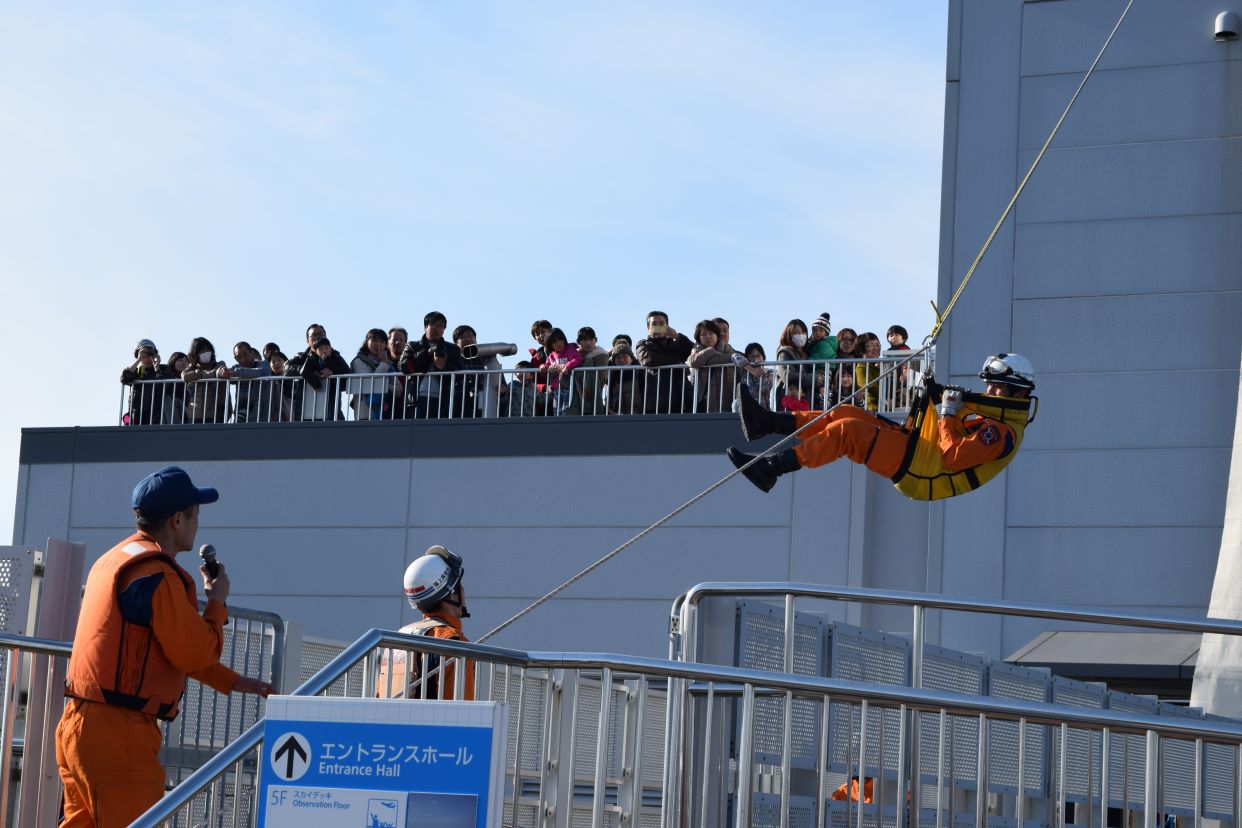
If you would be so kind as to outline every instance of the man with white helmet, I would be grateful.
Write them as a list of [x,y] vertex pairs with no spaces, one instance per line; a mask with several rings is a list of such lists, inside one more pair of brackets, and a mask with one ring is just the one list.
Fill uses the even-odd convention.
[[[408,566],[404,575],[404,592],[411,606],[423,615],[422,619],[402,627],[399,632],[468,642],[462,630],[462,619],[469,616],[462,584],[464,569],[462,558],[442,545],[434,545]],[[455,698],[456,665],[452,659],[442,666],[438,655],[429,655],[424,659],[415,654],[412,669],[407,669],[408,653],[400,650],[383,652],[377,683],[377,695],[384,697],[422,698],[451,700]],[[467,660],[463,700],[474,700],[474,663]],[[427,676],[425,681],[419,680],[425,668]]]
[[[902,427],[850,405],[837,406],[799,436],[800,446],[761,458],[742,473],[762,491],[770,491],[779,476],[807,466],[816,467],[844,457],[890,479],[899,491],[914,500],[933,500],[970,492],[997,475],[1014,457],[1022,441],[1026,424],[1031,421],[1035,370],[1030,361],[1019,354],[1003,353],[987,358],[978,376],[986,383],[983,394],[937,384],[929,377]],[[783,413],[767,412],[740,385],[737,391],[744,437],[751,441],[772,433],[788,435],[824,413],[815,411]],[[756,456],[730,447],[728,457],[739,469]]]

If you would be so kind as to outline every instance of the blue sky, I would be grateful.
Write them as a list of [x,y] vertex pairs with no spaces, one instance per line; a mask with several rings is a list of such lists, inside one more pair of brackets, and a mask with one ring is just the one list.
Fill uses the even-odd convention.
[[647,310],[663,308],[679,330],[718,314],[731,320],[735,345],[758,339],[771,355],[784,322],[829,311],[835,324],[880,332],[899,321],[919,340],[929,329],[936,285],[947,3],[900,0],[892,3],[250,3],[9,4],[0,9],[0,273],[6,293],[0,316],[19,384],[0,414],[0,538],[10,537],[21,427],[114,424],[120,397],[118,377],[139,337],[153,338],[166,355],[204,334],[224,353],[238,340],[277,341],[291,354],[309,321],[322,322],[341,352],[351,354],[371,326],[416,328],[431,308],[477,328],[481,339],[527,342],[530,321],[546,317],[570,333],[590,324],[603,336],[640,332]]

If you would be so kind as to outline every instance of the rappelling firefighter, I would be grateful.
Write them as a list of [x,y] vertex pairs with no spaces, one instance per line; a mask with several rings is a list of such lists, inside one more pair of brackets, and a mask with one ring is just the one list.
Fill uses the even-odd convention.
[[[740,384],[736,391],[743,434],[750,442],[770,434],[789,435],[822,415],[820,419],[799,435],[799,446],[763,457],[742,472],[756,487],[766,492],[772,489],[778,477],[805,467],[822,466],[844,456],[891,480],[897,489],[912,500],[933,500],[959,495],[977,489],[1001,472],[1019,451],[1026,425],[1033,419],[1034,366],[1020,354],[1003,353],[988,357],[978,376],[986,382],[983,394],[937,383],[927,375],[902,426],[848,404],[823,412],[772,413],[761,407]],[[741,468],[757,456],[730,447],[727,454],[736,467]]]
[[[403,583],[405,595],[411,607],[422,614],[422,619],[401,627],[401,633],[464,641],[469,641],[462,631],[462,619],[469,617],[462,581],[464,570],[462,558],[442,545],[434,545],[405,569]],[[438,655],[387,649],[382,654],[376,686],[378,696],[429,699],[455,700],[456,659],[441,659]],[[474,700],[474,662],[467,660],[463,700]]]

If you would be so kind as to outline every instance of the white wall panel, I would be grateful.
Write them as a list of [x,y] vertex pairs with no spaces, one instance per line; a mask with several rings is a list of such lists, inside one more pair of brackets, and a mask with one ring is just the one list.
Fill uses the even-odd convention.
[[[580,457],[416,459],[410,509],[412,526],[575,526],[648,524],[734,470],[722,451],[719,455]],[[753,486],[737,478],[680,516],[675,523],[687,525],[782,525],[788,522],[788,499],[778,491],[766,498],[755,498]]]
[[39,465],[28,467],[26,485],[22,491],[25,499],[15,507],[14,544],[43,547],[49,537],[68,538],[71,518],[71,488],[74,469],[72,465]]
[[[1228,51],[1212,40],[1212,27],[1216,13],[1229,7],[1218,0],[1178,0],[1174,2],[1143,2],[1134,4],[1101,64],[1101,68],[1145,66],[1237,58],[1237,51]],[[1021,45],[1023,75],[1038,75],[1086,71],[1122,12],[1126,0],[1068,0],[1025,4]]]
[[1075,527],[1156,527],[1215,528],[1218,532],[1222,522],[1230,449],[1146,449],[1109,451],[1024,451],[1008,469],[1009,487],[1008,518],[1010,526]]
[[[1187,370],[1158,372],[1138,370],[1148,362],[1146,354],[1127,351],[1125,356],[1134,362],[1135,370],[1127,372],[1059,374],[1040,374],[1038,394],[1041,402],[1036,422],[1026,429],[1022,451],[1049,449],[1074,450],[1166,448],[1227,448],[1231,445],[1233,400],[1237,397],[1238,371],[1218,370]],[[1116,417],[1088,416],[1076,400],[1109,399],[1111,408],[1124,414]],[[1195,416],[1189,427],[1170,427],[1170,412],[1184,407],[1197,412],[1218,412],[1212,416]]]
[[[1095,72],[1056,137],[1054,146],[1060,148],[1093,145],[1196,139],[1206,135],[1217,136],[1230,135],[1236,107],[1235,92],[1242,80],[1242,62],[1217,61]],[[1020,146],[1024,151],[1041,147],[1083,77],[1081,72],[1065,75],[1027,77],[1022,80]]]
[[[201,525],[271,527],[375,525],[405,526],[410,460],[288,460],[276,462],[227,461],[182,463],[197,485],[216,487],[220,492],[220,501],[202,512]],[[131,496],[133,486],[160,464],[134,463],[126,464],[78,464],[74,484],[75,525],[117,526],[132,521]]]
[[1242,259],[1242,214],[1174,216],[1071,223],[1022,224],[1016,229],[1014,291],[1016,299],[1141,293],[1160,294],[1236,290],[1242,287],[1238,264]]
[[[1100,604],[1165,605],[1175,596],[1180,600],[1193,599],[1205,605],[1209,597],[1220,536],[1220,528],[1123,528],[1038,529],[1010,528],[1005,559],[1005,596],[1010,599],[1087,606]],[[1124,591],[1117,589],[1120,579],[1124,579]],[[1064,577],[1048,577],[1050,573],[1061,573]]]
[[[1223,293],[1182,294],[1027,300],[1014,302],[1014,347],[1030,357],[1040,373],[1088,373],[1132,370],[1137,360],[1146,371],[1221,369],[1237,371],[1237,354],[1242,344],[1242,291]],[[1090,407],[1107,408],[1111,398],[1097,392]],[[1076,404],[1081,407],[1086,400],[1046,400],[1055,404]]]
[[[1232,213],[1242,211],[1242,192],[1236,172],[1242,162],[1242,138],[1209,136],[1196,140],[1114,145],[1048,150],[1015,210],[1018,223],[1080,221],[1179,215]],[[1018,161],[1025,172],[1034,158],[1034,151],[1023,151]]]

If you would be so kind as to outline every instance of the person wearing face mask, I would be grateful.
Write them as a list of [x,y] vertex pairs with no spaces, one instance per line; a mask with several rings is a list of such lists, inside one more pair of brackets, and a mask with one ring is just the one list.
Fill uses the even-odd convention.
[[228,416],[229,398],[227,385],[228,369],[224,362],[217,359],[214,347],[206,337],[197,337],[192,340],[188,353],[189,365],[180,376],[187,383],[186,417],[188,422],[201,423],[225,422]]
[[[469,617],[463,583],[464,565],[460,556],[441,545],[434,545],[407,567],[403,579],[404,592],[410,605],[423,618],[400,628],[401,633],[468,642],[462,627],[462,619]],[[456,698],[456,662],[451,660],[443,664],[438,656],[430,654],[425,661],[417,654],[399,650],[385,650],[381,655],[376,684],[377,696],[384,698],[415,698],[452,700]],[[474,701],[474,662],[467,660],[462,700]],[[428,673],[424,681],[420,676],[425,664]]]
[[814,385],[814,370],[812,365],[780,365],[780,363],[806,361],[809,357],[807,347],[809,340],[807,325],[801,320],[796,318],[789,321],[782,332],[776,356],[777,363],[776,376],[778,385],[776,394],[778,401],[788,397],[809,398]]

